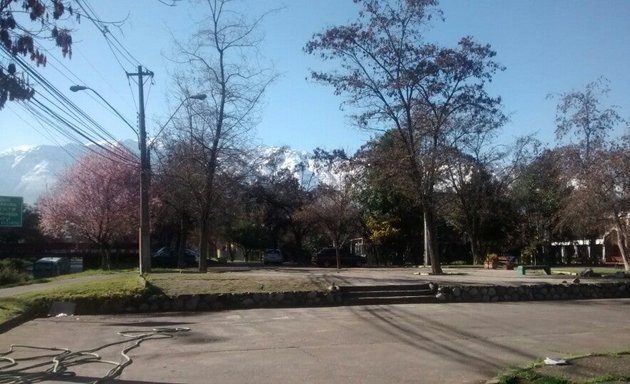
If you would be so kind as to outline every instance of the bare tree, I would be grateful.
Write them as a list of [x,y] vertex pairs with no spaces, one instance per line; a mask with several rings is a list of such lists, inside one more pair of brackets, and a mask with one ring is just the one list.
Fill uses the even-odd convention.
[[623,121],[614,105],[606,108],[601,105],[600,98],[610,91],[607,82],[603,77],[586,85],[585,89],[581,91],[572,91],[561,94],[556,113],[556,135],[558,139],[562,139],[572,132],[579,140],[578,144],[582,149],[584,157],[583,161],[588,163],[593,149],[604,144],[605,135]]
[[617,241],[624,266],[625,271],[630,271],[630,198],[630,137],[627,136],[622,139],[620,144],[614,145],[607,152],[603,153],[603,160],[596,162],[599,166],[595,173],[598,177],[593,178],[593,182],[600,192],[598,197],[603,203],[606,209],[603,211],[608,212],[608,218],[617,235]]
[[158,169],[153,187],[161,202],[160,214],[160,225],[170,225],[176,229],[177,238],[176,249],[179,268],[184,266],[184,254],[190,232],[194,227],[194,210],[195,194],[198,178],[193,177],[198,173],[194,163],[189,155],[195,151],[187,141],[173,140],[168,139],[163,141],[164,146],[157,151]]
[[221,161],[227,159],[242,142],[257,120],[257,108],[265,90],[274,78],[269,70],[260,68],[255,60],[260,40],[257,36],[257,29],[261,24],[263,16],[250,22],[240,15],[228,9],[231,0],[206,0],[209,14],[198,31],[187,45],[179,44],[180,57],[184,59],[190,68],[190,74],[179,80],[180,88],[184,94],[191,94],[191,83],[195,88],[194,92],[205,92],[208,97],[200,110],[193,114],[189,114],[185,127],[191,151],[187,155],[194,162],[199,173],[194,176],[199,180],[195,187],[197,224],[199,231],[199,247],[201,255],[199,269],[203,272],[207,271],[206,259],[213,234],[212,221],[212,214],[217,192],[216,177]]
[[[579,173],[575,171],[575,167],[569,168],[574,171],[569,176],[573,191],[566,196],[566,205],[560,213],[560,225],[571,230],[575,233],[594,238],[606,233],[615,233],[617,242],[624,265],[625,270],[630,270],[630,246],[629,242],[630,232],[630,222],[629,218],[630,206],[630,138],[624,137],[617,143],[592,149],[590,154],[591,160],[587,166],[580,166]],[[576,160],[579,156],[575,154],[572,158]],[[574,154],[578,150],[572,147]]]
[[564,147],[563,163],[566,176],[570,181],[574,191],[566,197],[566,204],[561,214],[560,222],[563,227],[570,228],[573,232],[593,240],[612,228],[617,233],[620,250],[626,267],[628,266],[627,255],[627,215],[630,210],[628,204],[628,159],[625,153],[628,149],[628,138],[609,139],[607,134],[624,122],[618,111],[618,106],[603,106],[601,100],[610,90],[606,79],[601,78],[586,85],[585,90],[568,92],[561,95],[556,114],[556,135],[560,139],[572,132],[578,139],[577,143]]

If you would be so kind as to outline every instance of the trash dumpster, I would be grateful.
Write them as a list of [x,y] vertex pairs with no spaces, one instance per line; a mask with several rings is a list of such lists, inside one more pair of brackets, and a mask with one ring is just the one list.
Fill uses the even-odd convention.
[[33,277],[36,278],[52,277],[60,275],[70,273],[70,260],[65,257],[45,257],[36,261],[33,265]]

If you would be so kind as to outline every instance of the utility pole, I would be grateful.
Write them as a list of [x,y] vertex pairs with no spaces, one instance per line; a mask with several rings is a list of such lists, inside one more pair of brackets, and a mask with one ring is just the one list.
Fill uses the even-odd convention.
[[127,77],[138,76],[139,96],[139,114],[138,118],[139,132],[139,146],[141,163],[140,182],[140,219],[139,242],[139,266],[140,274],[144,274],[150,272],[151,268],[150,249],[150,233],[149,200],[150,172],[149,160],[147,150],[147,142],[145,121],[143,77],[148,76],[153,77],[152,71],[144,71],[142,66],[138,66],[138,73],[127,73]]

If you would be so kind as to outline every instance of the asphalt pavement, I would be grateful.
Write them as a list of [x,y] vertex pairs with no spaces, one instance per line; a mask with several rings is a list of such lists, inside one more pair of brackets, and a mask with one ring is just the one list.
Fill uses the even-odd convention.
[[[122,370],[121,383],[377,383],[478,383],[486,381],[507,367],[525,364],[536,358],[596,352],[630,350],[630,299],[547,302],[427,304],[285,309],[258,309],[188,314],[167,314],[63,317],[33,320],[0,335],[0,350],[14,344],[66,348],[71,351],[94,350],[105,344],[123,342],[95,351],[105,360],[124,361],[120,352],[135,339],[118,335],[122,331],[149,331],[158,327],[187,327],[190,331],[174,333],[172,338],[147,339],[128,353],[133,362]],[[68,365],[65,377],[40,376],[51,364],[48,356],[38,358],[44,364],[28,371],[47,382],[70,383],[86,383],[104,377],[113,366],[87,361]],[[21,347],[12,356],[31,357],[45,355],[43,351]],[[36,360],[19,361],[22,367]]]

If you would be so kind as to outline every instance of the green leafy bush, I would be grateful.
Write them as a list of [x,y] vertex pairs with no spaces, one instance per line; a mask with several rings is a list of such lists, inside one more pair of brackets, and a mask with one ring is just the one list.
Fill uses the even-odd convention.
[[0,261],[0,286],[13,284],[20,283],[26,281],[30,279],[30,274],[24,272],[28,266],[28,262],[20,259],[4,259]]

